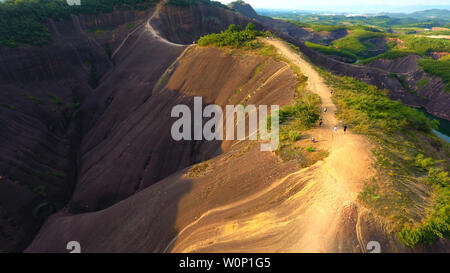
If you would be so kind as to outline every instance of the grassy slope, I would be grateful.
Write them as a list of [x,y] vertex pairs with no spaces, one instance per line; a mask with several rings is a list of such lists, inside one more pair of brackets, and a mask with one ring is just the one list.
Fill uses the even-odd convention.
[[371,38],[382,37],[386,37],[387,34],[379,32],[370,31],[362,28],[357,28],[352,30],[350,34],[344,37],[333,42],[333,46],[339,49],[348,51],[358,56],[363,57],[367,57],[368,51],[368,45],[364,41]]
[[339,110],[338,117],[350,125],[354,132],[368,135],[376,147],[373,151],[376,158],[377,176],[370,181],[366,181],[364,191],[360,194],[359,199],[364,205],[370,208],[379,216],[389,222],[401,241],[411,247],[419,243],[431,243],[441,238],[450,236],[450,182],[448,174],[449,160],[449,145],[442,142],[431,132],[432,125],[423,114],[396,101],[391,100],[386,96],[387,91],[381,91],[372,86],[347,77],[336,77],[327,72],[320,71],[326,80],[335,90],[333,99]]
[[[351,63],[359,59],[361,64],[367,64],[378,59],[394,59],[411,55],[417,55],[422,56],[424,60],[419,61],[419,65],[429,74],[441,77],[446,84],[445,91],[450,93],[450,58],[444,58],[440,60],[434,60],[429,57],[429,52],[450,52],[450,40],[444,39],[436,39],[412,35],[396,34],[398,35],[373,31],[369,28],[360,26],[352,27],[339,25],[335,26],[306,23],[302,23],[290,20],[290,22],[300,27],[308,27],[316,31],[333,31],[345,28],[352,30],[350,34],[333,42],[331,46],[327,46],[306,42],[307,46],[323,54],[347,58]],[[394,42],[387,43],[387,52],[371,57],[367,57],[368,44],[364,41],[374,37],[388,37],[397,38],[403,42],[401,46]]]
[[441,77],[446,84],[445,90],[446,92],[450,92],[450,60],[446,59],[442,60],[422,59],[424,60],[419,60],[419,64],[424,70],[427,73]]
[[349,59],[350,62],[354,62],[359,58],[353,53],[345,50],[339,49],[334,47],[321,45],[309,42],[305,42],[305,45],[309,47],[314,50],[326,55],[336,56],[343,57]]

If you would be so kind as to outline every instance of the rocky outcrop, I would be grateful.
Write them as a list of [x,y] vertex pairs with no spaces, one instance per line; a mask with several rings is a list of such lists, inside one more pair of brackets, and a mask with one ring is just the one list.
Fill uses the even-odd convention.
[[109,57],[105,45],[110,42],[112,47],[130,31],[120,31],[97,40],[95,31],[90,30],[122,29],[131,23],[138,23],[148,16],[149,12],[121,11],[97,16],[73,16],[71,20],[47,22],[52,34],[53,41],[49,45],[42,47],[0,48],[0,123],[3,128],[0,132],[0,208],[0,250],[5,252],[20,251],[30,242],[48,215],[69,204],[78,176],[78,170],[81,164],[79,150],[82,138],[92,125],[91,121],[97,109],[80,110],[100,83],[102,78],[114,70],[114,63]]
[[0,250],[5,251],[17,251],[23,249],[30,241],[48,215],[66,205],[70,199],[77,175],[76,168],[77,164],[76,151],[79,135],[72,125],[73,117],[78,107],[93,91],[93,71],[99,75],[106,74],[113,66],[102,46],[90,38],[81,28],[78,19],[49,23],[53,33],[53,42],[46,47],[0,48],[0,123],[3,128],[0,132],[0,195]]
[[[248,141],[240,144],[230,141],[216,142],[189,141],[175,142],[171,140],[170,127],[174,120],[169,114],[175,104],[186,104],[192,109],[193,96],[202,96],[205,104],[213,103],[223,107],[227,104],[237,105],[250,96],[246,104],[288,104],[295,97],[296,75],[282,63],[267,59],[261,56],[235,55],[219,49],[205,48],[192,48],[181,59],[165,85],[145,101],[135,98],[140,106],[128,115],[126,121],[116,124],[107,139],[98,138],[98,145],[86,154],[72,204],[82,208],[87,204],[97,209],[104,205],[103,200],[113,200],[117,203],[100,211],[77,214],[64,210],[50,218],[27,251],[32,252],[66,252],[65,245],[68,238],[78,238],[85,252],[163,252],[171,239],[176,235],[177,228],[186,225],[207,208],[227,203],[240,197],[252,194],[254,187],[263,186],[295,167],[294,163],[282,167],[277,165],[278,159],[269,152],[261,155],[259,145],[249,146]],[[124,90],[123,96],[115,98],[117,105],[111,104],[99,122],[103,122],[117,109],[129,90]],[[207,160],[205,169],[185,168],[196,162]],[[178,171],[157,182],[158,178],[178,168]],[[268,62],[259,73],[254,74],[264,62]],[[217,187],[217,181],[221,181],[226,190]],[[90,143],[93,134],[86,137],[86,144]],[[139,93],[144,94],[146,89],[140,89]],[[94,128],[93,133],[101,129]],[[154,51],[160,54],[164,51]],[[251,153],[244,152],[251,149]]]
[[258,15],[254,9],[249,4],[242,1],[236,1],[231,3],[230,2],[229,7],[234,10],[235,10],[245,16],[253,19],[258,17]]
[[249,18],[272,30],[292,37],[299,41],[307,41],[325,45],[329,45],[333,41],[346,36],[349,32],[345,29],[340,29],[335,31],[329,32],[325,31],[319,32],[315,32],[311,29],[300,27],[292,23],[263,16],[259,16],[249,3],[241,2],[241,1],[233,2],[229,5],[232,9]]
[[209,5],[204,5],[200,4],[193,6],[186,7],[170,6],[164,6],[161,11],[160,14],[153,22],[154,27],[159,30],[162,36],[175,43],[186,44],[191,44],[203,35],[211,33],[217,33],[225,29],[231,24],[246,26],[249,22],[253,22],[251,19],[233,11]]
[[369,67],[373,67],[376,68],[393,73],[410,73],[414,72],[418,70],[418,67],[417,60],[421,58],[420,56],[416,55],[410,55],[403,57],[392,60],[384,59],[378,59],[368,64]]
[[[0,123],[3,127],[0,134],[0,247],[3,252],[21,251],[33,238],[47,216],[65,207],[72,213],[95,211],[109,207],[181,169],[216,155],[227,147],[218,142],[174,142],[170,136],[170,109],[176,103],[191,104],[193,95],[211,91],[208,103],[226,103],[222,94],[234,92],[246,82],[262,60],[257,58],[245,65],[229,56],[218,58],[218,62],[232,69],[244,69],[232,80],[228,80],[223,70],[216,68],[213,79],[197,80],[215,68],[202,66],[209,61],[193,52],[189,56],[198,56],[198,62],[190,61],[196,68],[190,81],[181,80],[176,72],[162,78],[167,69],[173,65],[187,47],[168,43],[154,37],[145,24],[155,9],[145,11],[117,10],[110,14],[72,16],[71,20],[47,22],[53,38],[52,43],[43,47],[0,48]],[[152,26],[173,42],[188,44],[202,35],[226,29],[231,23],[245,25],[252,20],[233,11],[208,5],[185,7],[163,6],[159,15],[152,20]],[[223,76],[225,90],[217,91],[217,79]],[[207,52],[205,56],[216,59],[218,52]],[[192,68],[180,65],[181,70]],[[255,91],[250,89],[241,95]]]
[[420,104],[413,106],[425,108],[429,113],[444,119],[450,120],[450,113],[448,105],[450,100],[450,93],[444,91],[446,85],[441,78],[426,74],[418,65],[417,62],[421,57],[416,55],[409,55],[404,57],[391,60],[383,59],[378,59],[369,64],[369,66],[386,71],[390,73],[394,73],[403,78],[405,82],[408,86],[410,95],[420,99]]

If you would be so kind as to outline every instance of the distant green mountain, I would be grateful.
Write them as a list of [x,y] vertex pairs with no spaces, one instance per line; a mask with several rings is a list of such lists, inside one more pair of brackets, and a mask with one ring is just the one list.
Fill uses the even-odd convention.
[[450,20],[450,10],[444,9],[429,9],[431,10],[416,11],[418,12],[408,13],[383,13],[383,15],[385,15],[396,18],[405,18],[426,19],[435,19],[446,20]]
[[429,10],[421,11],[410,14],[410,16],[418,18],[434,18],[445,19],[449,20],[450,18],[450,11],[445,9],[432,9],[434,10]]

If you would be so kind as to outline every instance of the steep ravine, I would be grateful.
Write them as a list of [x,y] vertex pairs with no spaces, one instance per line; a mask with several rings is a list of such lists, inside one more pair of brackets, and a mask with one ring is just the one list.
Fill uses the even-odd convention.
[[438,77],[426,74],[416,62],[421,58],[415,55],[411,55],[404,57],[392,60],[380,59],[369,64],[369,66],[391,73],[395,73],[399,77],[403,77],[404,81],[408,84],[409,92],[420,99],[422,103],[417,107],[422,107],[426,109],[428,113],[446,120],[450,120],[450,112],[449,107],[450,97],[450,93],[445,91],[445,83]]
[[[273,178],[292,170],[295,164],[288,164],[280,169],[275,163],[279,161],[269,153],[259,153],[259,145],[248,146],[252,143],[188,141],[176,142],[171,139],[170,128],[175,119],[170,117],[171,108],[178,103],[192,107],[194,96],[202,96],[205,104],[215,103],[223,107],[227,104],[238,104],[251,94],[248,104],[274,104],[285,105],[293,100],[296,83],[295,74],[282,63],[269,60],[262,70],[254,73],[267,59],[261,56],[241,54],[232,54],[222,49],[191,47],[180,60],[161,89],[157,89],[146,101],[138,101],[139,106],[124,122],[111,126],[108,116],[113,113],[113,107],[120,109],[121,103],[130,92],[118,92],[103,116],[106,128],[111,128],[106,139],[102,138],[103,125],[94,129],[87,135],[83,144],[91,150],[85,150],[80,176],[70,210],[63,210],[51,217],[46,223],[27,251],[32,252],[65,252],[66,240],[79,240],[85,252],[154,252],[163,251],[178,229],[179,221],[186,223],[207,207],[223,204],[254,192],[255,187],[264,186],[271,182]],[[209,167],[198,172],[190,172],[188,166],[206,160]],[[187,193],[190,197],[188,207],[181,204]],[[87,205],[87,209],[94,208],[91,212],[77,213]],[[201,174],[205,171],[215,178],[209,179]],[[104,200],[116,202],[105,208]],[[171,170],[175,173],[164,178],[164,173]],[[152,90],[141,89],[142,97]],[[247,156],[246,150],[254,151]],[[200,178],[203,182],[194,184]],[[263,173],[260,168],[266,169]]]
[[102,75],[113,67],[104,49],[96,42],[88,37],[79,27],[79,20],[73,20],[56,23],[51,23],[55,40],[50,45],[40,48],[32,47],[14,48],[0,48],[0,87],[1,93],[0,122],[3,128],[0,133],[0,204],[2,208],[0,216],[0,249],[5,252],[18,251],[24,248],[34,236],[46,216],[66,205],[72,193],[76,177],[76,152],[74,148],[79,140],[78,129],[72,122],[78,108],[93,91],[92,80],[92,70]]
[[[204,90],[215,90],[217,79],[226,71],[218,70],[207,86],[196,86],[201,75],[206,74],[201,65],[192,77],[192,83],[185,85],[182,80],[170,82],[172,89],[154,90],[167,68],[177,64],[176,60],[187,48],[182,45],[169,45],[161,39],[156,39],[153,27],[172,41],[190,44],[201,35],[226,29],[230,23],[246,25],[250,20],[234,12],[216,7],[199,5],[188,8],[164,6],[151,22],[151,28],[146,23],[153,15],[155,8],[145,11],[117,10],[109,14],[71,16],[71,20],[47,22],[53,38],[51,44],[41,47],[0,48],[0,88],[2,95],[0,102],[0,123],[4,128],[0,134],[0,250],[4,252],[22,251],[34,237],[47,216],[64,208],[72,213],[79,213],[107,208],[185,167],[212,157],[221,152],[221,144],[197,142],[175,143],[168,135],[170,127],[170,109],[176,102],[189,104],[198,87]],[[224,85],[234,92],[249,79],[250,75],[262,60],[254,59],[247,72],[236,76],[236,80]],[[209,102],[226,103],[217,94],[208,96]],[[238,69],[230,58],[223,65]],[[218,57],[213,53],[209,53],[209,57]],[[197,16],[211,20],[207,22]]]

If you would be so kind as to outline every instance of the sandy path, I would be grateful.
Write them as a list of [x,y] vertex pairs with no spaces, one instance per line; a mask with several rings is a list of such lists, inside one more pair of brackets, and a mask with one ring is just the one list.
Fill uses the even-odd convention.
[[151,17],[147,20],[146,25],[146,30],[150,32],[153,37],[158,37],[158,40],[170,45],[175,46],[184,46],[186,45],[178,44],[174,43],[169,41],[160,35],[158,31],[157,31],[152,27],[151,22],[154,18],[158,17],[160,12],[161,8],[166,4],[167,0],[166,1],[162,1],[158,3],[156,10]]
[[313,144],[322,149],[327,148],[330,153],[328,157],[308,168],[302,169],[274,182],[267,188],[258,190],[251,196],[233,203],[207,211],[190,224],[181,229],[165,250],[175,252],[319,252],[364,251],[364,247],[360,247],[357,229],[358,206],[355,201],[357,195],[362,189],[362,182],[373,175],[372,160],[369,143],[361,136],[343,132],[341,127],[337,133],[332,130],[338,122],[335,116],[336,106],[332,103],[330,91],[314,68],[284,43],[273,39],[269,43],[277,48],[280,53],[299,66],[308,79],[308,88],[320,96],[324,107],[329,109],[323,116],[324,126],[307,132],[320,142]]
[[126,43],[131,35],[132,35],[137,31],[143,27],[145,28],[145,31],[149,32],[152,37],[158,37],[158,38],[154,40],[157,40],[172,46],[185,46],[185,45],[173,43],[164,38],[164,37],[160,36],[159,32],[154,29],[151,24],[151,21],[155,18],[159,16],[159,12],[163,6],[167,1],[162,1],[158,3],[158,4],[155,11],[154,11],[152,15],[145,23],[141,24],[128,34],[121,43],[116,49],[113,53],[111,57],[113,58],[122,48]]

